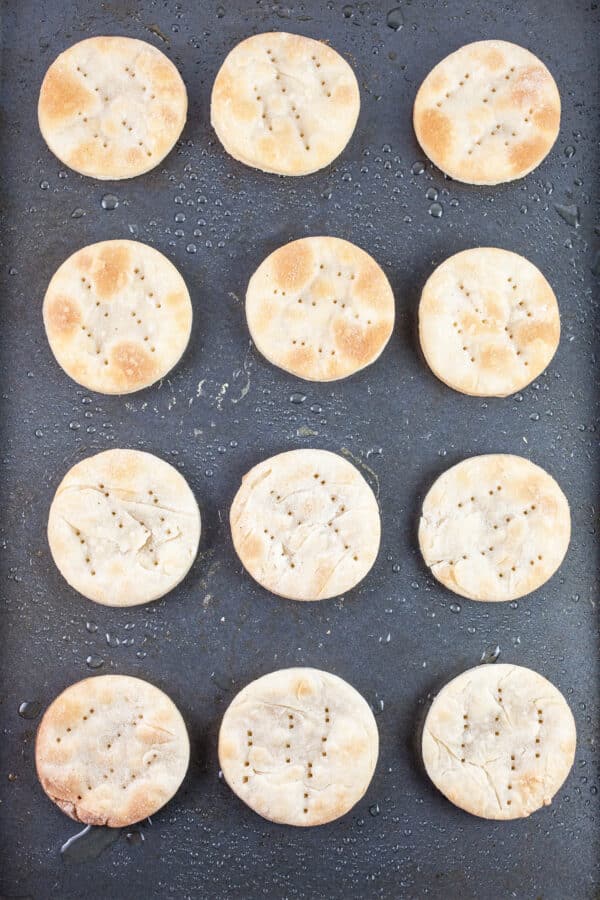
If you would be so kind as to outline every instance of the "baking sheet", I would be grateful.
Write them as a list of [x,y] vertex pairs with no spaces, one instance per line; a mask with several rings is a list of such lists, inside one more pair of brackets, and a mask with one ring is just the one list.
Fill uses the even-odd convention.
[[[1,545],[2,653],[0,819],[3,858],[0,891],[4,897],[61,898],[235,897],[532,898],[597,898],[599,875],[597,534],[598,460],[597,408],[598,262],[598,3],[542,0],[381,2],[114,2],[6,2],[2,22],[2,363]],[[45,798],[34,777],[33,740],[38,719],[18,715],[24,700],[46,706],[63,687],[92,673],[132,673],[167,690],[188,722],[194,748],[189,775],[175,800],[145,825],[123,834],[94,860],[59,851],[80,829]],[[359,689],[376,710],[381,740],[380,762],[368,794],[351,813],[329,826],[303,831],[271,825],[247,809],[219,779],[215,737],[223,711],[239,688],[262,673],[289,665],[314,665],[335,672]],[[489,823],[459,812],[437,793],[421,771],[413,739],[430,694],[457,672],[495,655],[537,669],[562,689],[576,716],[579,741],[573,772],[553,805],[525,821]],[[204,528],[199,558],[183,585],[160,602],[127,610],[98,607],[68,588],[51,561],[45,537],[48,505],[63,472],[84,456],[117,445],[144,448],[179,466],[202,505]],[[286,602],[269,595],[244,574],[231,546],[226,514],[241,477],[256,461],[282,450],[310,445],[349,454],[377,490],[384,524],[381,552],[370,577],[343,599],[312,604]],[[196,321],[184,359],[162,384],[126,398],[95,396],[71,382],[54,363],[43,332],[40,306],[49,277],[68,254],[88,242],[130,236],[158,247],[181,269],[192,294]],[[425,571],[416,543],[416,519],[425,490],[439,473],[471,453],[520,452],[556,476],[573,506],[573,540],[565,563],[549,584],[516,604],[471,604],[442,589]],[[331,385],[303,383],[268,365],[250,346],[242,303],[248,278],[265,255],[290,238],[325,233],[346,237],[372,253],[388,273],[397,298],[397,328],[381,360],[352,379]],[[247,169],[225,155],[208,122],[211,82],[226,52],[244,36],[273,28],[326,39],[353,64],[361,86],[362,110],[354,138],[334,165],[310,177],[286,180]],[[543,270],[558,295],[563,330],[560,348],[548,371],[523,393],[506,400],[477,400],[458,395],[434,380],[420,356],[415,326],[419,290],[436,264],[459,249],[479,244],[500,246],[524,254]],[[163,50],[181,70],[190,96],[189,122],[175,151],[154,172],[125,183],[96,182],[67,170],[47,151],[36,126],[35,105],[43,73],[59,52],[81,38],[104,33],[143,38]],[[560,137],[550,157],[525,180],[495,188],[474,188],[447,180],[422,156],[411,129],[411,105],[420,80],[439,59],[464,43],[486,37],[523,42],[546,62],[558,81],[564,106]],[[579,209],[579,227],[563,219],[555,205]],[[102,208],[107,193],[118,198],[116,209]],[[441,203],[442,217],[432,216],[431,203]]]

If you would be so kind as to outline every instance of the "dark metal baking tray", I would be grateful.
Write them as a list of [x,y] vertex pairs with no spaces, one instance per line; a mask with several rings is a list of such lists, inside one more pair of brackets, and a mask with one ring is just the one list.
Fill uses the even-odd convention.
[[[592,198],[598,196],[598,4],[589,0],[471,0],[376,2],[237,0],[214,2],[11,0],[3,5],[2,40],[2,371],[1,566],[2,631],[1,758],[2,896],[36,898],[444,898],[580,900],[599,896],[597,514],[598,483],[597,358],[598,213]],[[175,800],[128,839],[124,834],[95,860],[70,862],[60,856],[60,846],[80,829],[45,798],[34,774],[33,743],[37,720],[18,716],[23,700],[46,705],[65,685],[93,673],[123,672],[147,678],[170,693],[186,717],[194,746],[189,774]],[[368,795],[344,818],[320,829],[298,830],[271,825],[247,809],[219,779],[215,738],[222,713],[239,687],[266,671],[295,664],[321,666],[351,681],[378,711],[381,757]],[[499,645],[500,659],[537,668],[564,692],[576,716],[579,738],[574,770],[552,806],[523,821],[496,824],[462,814],[436,792],[421,770],[413,738],[430,692]],[[184,584],[160,602],[128,610],[101,608],[70,590],[51,562],[45,536],[46,510],[65,469],[89,453],[116,446],[143,447],[179,466],[201,501],[204,526],[200,556]],[[243,572],[231,546],[227,511],[242,474],[258,460],[284,449],[308,445],[352,454],[378,492],[383,521],[382,551],[370,576],[344,599],[312,604],[287,603],[266,593]],[[42,330],[41,303],[49,277],[66,256],[89,241],[135,236],[165,252],[183,272],[193,296],[195,321],[189,350],[164,383],[127,398],[105,397],[80,389],[56,367]],[[431,479],[467,455],[492,451],[518,452],[544,466],[559,480],[573,507],[573,539],[566,561],[549,584],[515,604],[479,604],[460,600],[433,581],[422,564],[415,539],[418,509]],[[303,383],[270,366],[250,347],[242,303],[248,277],[266,254],[290,238],[323,233],[347,237],[374,255],[391,279],[397,300],[397,328],[381,360],[354,378],[333,385]],[[310,177],[285,180],[246,168],[225,155],[208,124],[211,82],[226,51],[247,34],[273,29],[289,30],[328,40],[353,64],[361,85],[362,109],[355,136],[335,164]],[[420,357],[414,322],[420,289],[433,267],[451,253],[476,244],[501,246],[525,254],[544,271],[560,299],[563,331],[560,349],[545,375],[511,399],[482,401],[458,395],[435,380]],[[134,181],[103,184],[68,171],[46,149],[36,124],[36,99],[43,73],[57,53],[81,38],[102,33],[131,35],[156,44],[177,64],[189,88],[190,110],[182,141],[161,167]],[[447,180],[424,159],[411,130],[411,106],[420,80],[439,59],[467,41],[494,37],[522,42],[546,62],[558,81],[564,106],[560,136],[549,158],[524,180],[494,188],[474,188]],[[564,220],[554,205],[579,208],[579,227]],[[118,197],[117,209],[103,209],[105,194]],[[440,219],[429,213],[432,201],[444,207]]]

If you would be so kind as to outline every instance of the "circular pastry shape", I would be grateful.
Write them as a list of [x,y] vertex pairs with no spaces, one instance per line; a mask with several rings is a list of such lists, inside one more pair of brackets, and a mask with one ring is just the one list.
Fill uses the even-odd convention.
[[423,557],[436,579],[454,592],[469,599],[483,601],[508,601],[524,596],[544,584],[559,567],[566,553],[570,537],[570,513],[567,499],[554,479],[540,467],[518,456],[501,454],[472,457],[450,468],[437,479],[425,497],[419,528],[419,543]]
[[355,467],[337,454],[317,449],[300,449],[279,454],[255,466],[244,477],[231,507],[230,522],[234,547],[242,563],[251,576],[265,588],[282,597],[305,601],[321,600],[340,595],[351,589],[367,575],[376,558],[380,540],[380,521],[378,505],[372,490]]
[[189,740],[184,722],[176,706],[165,693],[142,679],[121,675],[109,675],[88,678],[73,684],[60,694],[46,710],[37,733],[35,755],[38,778],[46,794],[65,813],[75,820],[86,824],[119,827],[130,825],[154,814],[172,798],[184,779],[189,763]]
[[379,357],[392,333],[395,311],[393,291],[385,274],[371,256],[351,243],[335,237],[309,237],[286,244],[269,255],[261,264],[250,280],[246,297],[246,315],[251,336],[257,348],[271,363],[301,378],[316,381],[331,381],[346,377],[366,367]]
[[158,165],[174,146],[184,127],[187,110],[186,88],[175,66],[163,53],[148,43],[133,38],[97,36],[78,42],[59,55],[49,68],[42,83],[38,106],[38,116],[41,132],[49,148],[63,163],[81,174],[99,179],[124,179],[143,174]]
[[528,50],[506,41],[489,40],[468,44],[446,57],[426,77],[419,90],[414,104],[413,121],[417,138],[426,155],[446,174],[459,181],[480,185],[492,185],[520,178],[532,171],[549,153],[559,133],[561,105],[557,86],[546,66]]
[[233,791],[254,811],[273,822],[297,826],[321,825],[338,818],[350,810],[365,794],[374,772],[378,755],[378,732],[374,717],[365,699],[344,680],[332,674],[312,668],[291,668],[273,672],[252,682],[235,697],[225,713],[219,733],[219,761],[225,779]]
[[43,316],[47,335],[53,354],[64,371],[77,382],[91,390],[107,394],[126,394],[145,388],[165,376],[181,357],[188,343],[192,322],[192,305],[184,280],[169,260],[158,251],[142,243],[126,240],[110,240],[86,246],[69,257],[58,269],[51,280],[44,299]]
[[69,470],[58,487],[50,509],[48,525],[48,540],[54,561],[62,575],[72,587],[87,598],[104,605],[126,607],[153,601],[165,595],[183,580],[196,557],[201,530],[200,513],[193,494],[184,478],[176,469],[156,456],[140,451],[125,449],[112,449],[84,459]]
[[530,669],[510,664],[487,664],[468,670],[452,680],[436,696],[425,721],[422,739],[422,752],[426,771],[435,785],[452,803],[472,814],[489,819],[512,819],[525,817],[543,806],[548,805],[565,780],[573,764],[576,744],[576,727],[570,708],[560,691],[546,679]]
[[249,37],[234,47],[223,63],[214,83],[211,100],[211,122],[219,139],[229,154],[247,165],[272,173],[295,176],[308,174],[326,166],[342,152],[353,133],[360,108],[360,96],[357,80],[350,66],[337,52],[324,43],[299,35],[282,32],[272,32]]
[[558,305],[552,289],[540,271],[529,261],[515,253],[495,248],[474,248],[456,254],[445,260],[431,275],[424,287],[419,308],[419,331],[422,350],[435,376],[456,390],[469,395],[504,397],[522,389],[541,374],[552,359],[559,343],[560,325]]

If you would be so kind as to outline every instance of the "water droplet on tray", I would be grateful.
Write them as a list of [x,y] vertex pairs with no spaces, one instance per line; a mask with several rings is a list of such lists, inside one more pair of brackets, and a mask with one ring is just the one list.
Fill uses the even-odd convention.
[[71,214],[71,218],[76,219],[80,218],[86,215],[85,211],[81,208],[78,207],[73,210]]
[[135,846],[139,845],[144,842],[145,838],[144,834],[140,831],[136,830],[135,831],[127,832],[126,837],[127,842],[131,845]]
[[385,703],[383,699],[382,698],[378,698],[375,703],[374,706],[374,713],[375,715],[379,715],[383,712]]
[[426,198],[431,201],[434,201],[438,199],[438,192],[436,188],[432,187],[431,187],[427,189],[426,194]]
[[386,19],[386,23],[388,27],[395,31],[401,30],[404,24],[404,21],[402,11],[400,7],[397,7],[390,10],[387,14]]
[[436,218],[440,218],[443,214],[443,209],[442,205],[438,202],[433,202],[429,207],[428,211],[431,216]]
[[42,180],[39,185],[42,190],[48,190],[50,186],[48,181],[46,180]]
[[345,19],[346,18],[352,18],[354,11],[353,7],[350,5],[345,5],[342,9],[342,13]]
[[411,173],[414,175],[419,175],[423,174],[425,170],[425,164],[421,161],[416,161],[411,168]]
[[369,811],[370,815],[374,817],[378,816],[380,812],[380,808],[378,804],[376,803],[369,807]]
[[579,227],[580,221],[580,211],[578,206],[574,204],[566,205],[558,204],[554,204],[554,208],[561,218],[569,225],[576,228]]
[[108,210],[114,210],[118,208],[119,204],[119,199],[113,194],[105,194],[101,200],[101,205],[103,209]]
[[89,655],[86,659],[86,663],[89,668],[94,669],[101,668],[104,664],[104,660],[100,656],[96,655]]
[[18,714],[25,719],[34,719],[38,717],[41,711],[41,704],[37,701],[23,701],[18,708]]
[[572,158],[575,154],[576,150],[574,149],[576,148],[571,145],[570,145],[566,147],[564,151],[564,155],[568,158]]
[[306,395],[299,392],[295,392],[290,395],[289,399],[291,403],[300,405],[306,401]]
[[95,859],[106,849],[117,841],[121,834],[121,829],[87,825],[84,829],[73,836],[62,845],[60,853],[65,863],[80,863]]
[[98,625],[93,622],[90,621],[86,622],[86,630],[90,633],[96,633],[98,630]]
[[450,611],[454,613],[460,613],[461,609],[461,605],[457,603],[451,603],[449,607]]
[[498,644],[494,646],[490,646],[484,650],[479,661],[483,664],[488,664],[495,663],[499,657],[501,652]]

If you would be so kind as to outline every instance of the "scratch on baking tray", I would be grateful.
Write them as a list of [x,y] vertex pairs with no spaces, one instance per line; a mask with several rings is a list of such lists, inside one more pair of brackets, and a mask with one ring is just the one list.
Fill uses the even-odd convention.
[[240,303],[242,302],[240,298],[238,297],[236,293],[232,292],[230,292],[229,291],[228,296],[238,303]]
[[223,400],[229,388],[229,383],[224,381],[220,386],[216,399],[216,407],[220,412],[222,409]]
[[208,564],[206,569],[199,581],[200,586],[206,591],[208,588],[210,579],[218,570],[221,566],[221,562],[213,559],[214,555],[214,549],[210,549],[199,553],[197,559],[203,564]]
[[357,465],[370,475],[375,484],[375,496],[379,498],[380,489],[379,478],[376,472],[359,457],[355,456],[347,447],[341,447],[341,454],[350,459]]
[[[210,406],[214,406],[218,411],[222,411],[225,400],[234,405],[243,400],[249,392],[251,384],[252,352],[252,344],[250,341],[242,361],[233,371],[230,379],[221,383],[205,378],[198,381],[195,398],[203,398]],[[190,405],[194,398],[190,398]]]
[[233,380],[234,384],[241,379],[241,387],[239,396],[231,399],[232,404],[236,404],[245,398],[249,391],[251,382],[252,352],[252,343],[250,340],[242,362],[242,366],[233,372]]

